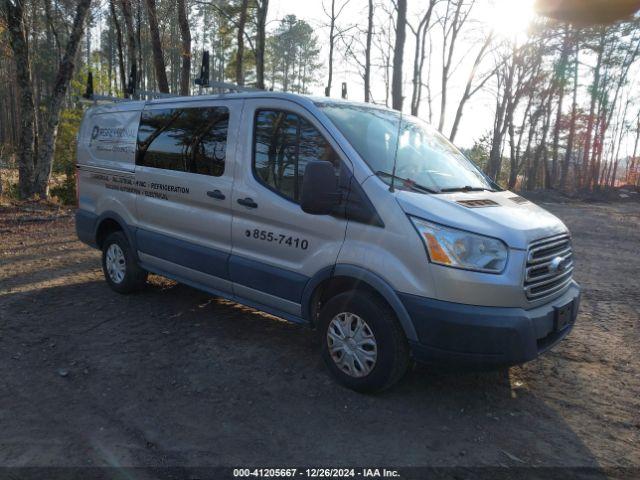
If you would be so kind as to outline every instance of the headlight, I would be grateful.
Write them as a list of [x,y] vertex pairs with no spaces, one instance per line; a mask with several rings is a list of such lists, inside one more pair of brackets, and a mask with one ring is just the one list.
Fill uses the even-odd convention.
[[425,245],[431,262],[446,266],[483,272],[496,273],[502,272],[506,265],[508,254],[506,245],[501,241],[493,238],[471,233],[410,217]]

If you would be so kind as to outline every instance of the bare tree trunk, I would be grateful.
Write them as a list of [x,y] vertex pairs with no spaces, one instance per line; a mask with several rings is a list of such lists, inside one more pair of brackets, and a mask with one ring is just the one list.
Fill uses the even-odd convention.
[[330,30],[329,31],[329,50],[328,73],[328,78],[327,85],[325,89],[325,96],[330,97],[331,93],[333,74],[333,57],[334,53],[335,33],[335,23],[336,19],[335,10],[335,0],[331,0]]
[[[447,36],[445,33],[442,48],[442,61],[443,63],[441,73],[441,93],[440,112],[438,130],[442,132],[445,122],[448,87],[447,85],[449,74],[449,70],[451,66],[452,56],[454,49],[453,47],[454,41],[447,50]],[[460,7],[462,2],[458,2],[453,23],[455,24],[460,11]],[[447,8],[447,14],[448,12],[449,6],[451,2],[449,2]],[[446,23],[443,29],[446,30]]]
[[141,41],[142,21],[142,0],[135,0],[136,4],[135,14],[136,22],[135,30],[137,46],[137,55],[138,75],[137,82],[138,88],[147,89],[146,84],[146,73],[144,68],[145,64],[143,60],[143,52],[142,50],[143,46]]
[[151,36],[151,41],[156,79],[159,91],[165,93],[169,93],[169,89],[162,47],[160,37],[155,0],[146,0],[147,9]]
[[123,41],[121,28],[120,23],[117,17],[114,0],[109,0],[109,5],[110,11],[116,32],[117,53],[118,57],[119,76],[123,92],[126,92],[126,71],[124,62],[123,47]]
[[256,86],[260,89],[265,89],[264,70],[264,66],[266,35],[266,20],[269,0],[258,0],[257,15],[256,47]]
[[625,129],[624,127],[628,109],[630,104],[630,98],[627,98],[627,101],[625,103],[624,111],[621,118],[621,122],[618,122],[618,136],[617,145],[612,145],[612,156],[613,166],[610,178],[608,184],[611,188],[615,187],[616,178],[619,164],[620,155],[620,151],[622,143],[625,133]]
[[559,63],[559,78],[555,78],[558,90],[558,103],[553,135],[552,159],[551,188],[554,182],[557,182],[558,173],[559,143],[560,130],[564,97],[566,86],[565,84],[568,59],[571,48],[571,38],[569,25],[565,24],[564,36]]
[[[137,45],[133,19],[132,9],[130,0],[121,0],[121,5],[126,28],[127,42],[127,49],[128,67],[130,71],[134,69],[137,71]],[[128,84],[125,90],[125,97],[129,96],[128,89],[135,90],[138,88],[138,78],[136,78],[133,84]]]
[[576,43],[576,50],[574,63],[573,80],[573,94],[571,115],[570,126],[565,155],[561,170],[560,181],[560,189],[565,191],[568,173],[574,144],[576,128],[577,112],[578,73],[579,67],[579,44]]
[[248,4],[248,0],[242,0],[241,8],[239,17],[237,33],[237,41],[236,62],[235,69],[236,85],[244,85],[244,73],[243,69],[244,51],[244,38],[247,15]]
[[640,110],[636,118],[636,132],[633,153],[631,158],[627,165],[626,175],[625,176],[628,182],[630,182],[632,173],[635,172],[636,166],[638,162],[637,154],[640,141]]
[[6,20],[9,36],[9,41],[15,61],[17,82],[19,87],[19,94],[20,130],[18,136],[18,159],[19,181],[19,193],[21,198],[29,198],[33,193],[33,181],[35,169],[34,160],[37,150],[36,139],[37,133],[37,117],[35,108],[30,58],[23,7],[23,2],[15,2],[15,6],[10,0],[2,0],[2,13]]
[[508,126],[510,138],[510,168],[508,184],[508,189],[512,190],[516,187],[518,175],[522,165],[520,161],[522,141],[524,137],[525,127],[529,119],[529,113],[533,104],[533,97],[529,96],[526,108],[522,117],[522,121],[520,125],[519,134],[517,144],[513,145],[514,143],[513,137],[515,136],[513,121],[513,115],[508,115]]
[[[446,110],[448,91],[448,81],[452,65],[453,57],[459,34],[468,17],[475,0],[469,1],[469,8],[464,12],[465,0],[459,0],[456,2],[448,2],[446,13],[442,20],[443,26],[442,60],[441,83],[441,94],[440,117],[438,126],[438,130],[442,133],[446,118]],[[451,14],[449,9],[451,4],[454,4],[454,8],[453,17],[450,24],[448,22]]]
[[418,115],[421,98],[422,82],[422,74],[425,56],[425,39],[428,31],[433,10],[436,0],[429,0],[429,5],[425,13],[422,17],[417,28],[413,31],[415,38],[415,44],[412,81],[413,86],[411,102],[411,115]]
[[[431,35],[429,32],[429,45],[428,58],[427,75],[426,88],[427,94],[428,116],[428,120],[431,125],[433,122],[433,99],[431,87],[431,81],[433,45]],[[423,41],[426,40],[426,35],[423,39]],[[422,87],[422,79],[421,81],[421,89]],[[420,99],[420,96],[417,98]]]
[[371,87],[370,89],[371,64],[371,49],[373,26],[374,4],[373,0],[369,0],[368,13],[368,24],[366,36],[365,57],[364,80],[364,101],[368,103],[370,100]]
[[180,80],[180,95],[186,96],[189,95],[190,89],[191,47],[191,36],[185,4],[185,0],[177,0],[178,20],[180,29],[182,46],[182,53],[181,51],[182,60]]
[[638,148],[640,141],[640,110],[637,117],[636,126],[636,135],[634,144],[633,157],[634,158],[638,157],[637,156]]
[[600,168],[602,159],[603,145],[606,128],[606,122],[605,118],[606,114],[606,106],[602,104],[606,101],[602,98],[598,108],[597,119],[597,123],[594,134],[592,144],[591,166],[589,170],[589,180],[588,187],[592,189],[594,188],[598,189],[600,178]]
[[86,18],[89,11],[91,0],[79,0],[70,34],[65,50],[64,56],[60,64],[47,110],[47,120],[45,125],[41,143],[38,149],[38,158],[34,181],[34,192],[42,198],[46,198],[48,194],[48,183],[50,178],[61,108],[75,68],[75,58],[83,32]]
[[[600,121],[600,127],[596,138],[594,141],[594,160],[597,153],[597,165],[594,161],[594,183],[596,187],[599,185],[599,172],[601,163],[603,146],[605,139],[606,133],[611,123],[611,120],[616,107],[621,89],[626,81],[629,70],[640,52],[640,41],[638,41],[635,49],[626,49],[626,53],[621,65],[622,70],[616,83],[615,92],[612,99],[610,99],[610,92],[604,90],[600,95],[600,108],[602,111],[602,117]],[[608,84],[607,75],[602,83],[603,87]],[[626,117],[626,106],[624,115]]]
[[510,118],[514,103],[512,97],[512,91],[516,65],[515,57],[515,48],[512,57],[505,80],[504,92],[502,98],[498,98],[496,102],[496,112],[493,131],[491,148],[489,156],[489,160],[485,170],[488,176],[497,181],[500,173],[502,162],[502,158],[501,154],[503,138],[511,118]]
[[515,129],[513,123],[513,119],[510,119],[508,126],[509,141],[510,153],[510,167],[507,188],[512,191],[517,182],[517,176],[518,172],[517,165],[517,155],[515,143]]
[[403,76],[402,71],[404,48],[406,37],[407,0],[397,0],[397,7],[396,36],[394,51],[392,82],[392,108],[401,112],[404,98],[402,92],[402,86]]
[[589,173],[592,135],[594,124],[594,118],[596,103],[598,96],[600,80],[600,70],[602,63],[606,33],[606,29],[601,27],[600,41],[597,53],[597,60],[594,72],[594,77],[591,92],[591,100],[584,145],[582,170],[583,172],[582,185],[588,186],[590,182],[590,177]]
[[503,135],[503,125],[505,122],[505,114],[508,102],[507,91],[502,98],[497,101],[496,116],[494,123],[494,127],[491,146],[488,163],[486,169],[487,175],[497,181],[500,173],[502,161],[501,154]]
[[[547,94],[546,105],[544,99],[540,107],[540,116],[544,116],[542,126],[541,138],[535,150],[533,161],[530,171],[528,175],[527,189],[532,190],[541,185],[538,181],[540,177],[541,160],[546,159],[546,140],[549,128],[552,110],[551,102],[553,97],[553,92],[549,91]],[[544,176],[542,178],[544,181]]]
[[107,95],[111,96],[113,95],[114,71],[113,55],[114,49],[113,50],[114,40],[113,29],[110,25],[107,32],[108,50],[107,64],[108,78],[108,82]]
[[391,74],[392,50],[391,35],[392,25],[393,19],[392,14],[389,14],[385,38],[386,48],[382,52],[383,63],[384,73],[385,95],[385,106],[389,108],[389,101],[391,81]]
[[490,76],[487,76],[483,82],[472,91],[472,85],[476,75],[479,66],[487,49],[491,43],[493,36],[491,33],[487,37],[476,57],[470,74],[466,84],[464,92],[458,106],[449,138],[451,142],[454,142],[462,116],[464,107],[466,103],[486,82]]

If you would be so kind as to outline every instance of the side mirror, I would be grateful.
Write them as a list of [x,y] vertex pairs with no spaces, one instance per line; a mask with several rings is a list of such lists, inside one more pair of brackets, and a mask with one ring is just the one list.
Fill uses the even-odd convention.
[[300,204],[303,211],[310,214],[321,215],[331,214],[340,202],[341,196],[338,187],[338,181],[333,164],[327,161],[311,161],[306,166],[304,173]]

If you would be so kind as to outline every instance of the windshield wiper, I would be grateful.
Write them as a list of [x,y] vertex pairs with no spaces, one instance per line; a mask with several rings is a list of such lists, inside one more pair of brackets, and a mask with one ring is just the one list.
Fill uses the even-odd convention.
[[474,187],[470,186],[465,186],[458,187],[444,188],[439,191],[441,192],[456,192],[461,191],[465,192],[478,191],[487,191],[494,192],[495,190],[490,189],[482,187]]
[[376,171],[376,175],[383,176],[390,178],[394,178],[396,180],[403,182],[403,186],[407,187],[412,189],[419,190],[429,193],[440,193],[433,189],[421,185],[416,183],[412,180],[404,178],[382,171]]

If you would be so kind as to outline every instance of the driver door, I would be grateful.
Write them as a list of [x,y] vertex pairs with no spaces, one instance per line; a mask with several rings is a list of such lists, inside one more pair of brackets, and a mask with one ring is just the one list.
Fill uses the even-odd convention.
[[345,236],[347,220],[327,215],[313,215],[303,212],[299,205],[300,193],[306,165],[310,160],[330,160],[338,168],[345,161],[336,154],[337,148],[322,126],[307,110],[295,103],[277,99],[251,99],[244,102],[242,125],[252,126],[243,130],[243,136],[239,141],[238,157],[243,167],[236,169],[232,202],[232,249],[229,265],[229,272],[235,295],[279,310],[297,317],[301,316],[302,293],[309,279],[320,270],[334,265]]

